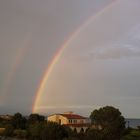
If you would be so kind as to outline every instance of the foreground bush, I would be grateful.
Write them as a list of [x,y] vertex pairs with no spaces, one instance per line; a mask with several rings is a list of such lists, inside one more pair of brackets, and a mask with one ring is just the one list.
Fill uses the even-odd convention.
[[26,130],[14,130],[14,132],[13,132],[15,137],[20,138],[27,138],[28,134]]
[[140,140],[140,130],[136,129],[131,129],[130,132],[123,137],[122,140]]
[[45,122],[43,123],[37,123],[29,126],[29,131],[28,129],[29,135],[29,139],[32,140],[62,140],[64,138],[68,137],[68,134],[65,128],[62,126],[56,123],[50,122],[45,123]]

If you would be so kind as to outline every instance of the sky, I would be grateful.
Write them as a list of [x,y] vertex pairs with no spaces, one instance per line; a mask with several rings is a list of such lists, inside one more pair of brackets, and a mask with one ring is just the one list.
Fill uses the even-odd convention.
[[[140,113],[139,109],[140,103],[140,20],[139,12],[140,14],[140,0],[85,0],[38,0],[1,0],[0,3],[0,114],[12,114],[20,111],[23,114],[30,114],[34,107],[34,112],[49,115],[53,113],[61,113],[67,111],[73,111],[78,114],[89,116],[93,110],[104,106],[109,105],[119,108],[123,115],[128,118],[140,118]],[[38,90],[42,82],[44,75],[54,61],[54,56],[57,60],[51,70],[38,99],[38,103],[34,104],[37,99]],[[57,53],[60,57],[55,57]]]

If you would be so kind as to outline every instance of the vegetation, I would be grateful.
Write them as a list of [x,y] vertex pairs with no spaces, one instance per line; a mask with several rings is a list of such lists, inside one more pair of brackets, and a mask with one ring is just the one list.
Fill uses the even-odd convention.
[[38,122],[43,122],[45,119],[45,117],[41,115],[37,114],[32,114],[29,116],[28,123],[29,124],[34,124]]
[[137,128],[139,129],[125,128],[125,122],[124,118],[119,110],[115,108],[110,106],[106,106],[97,110],[95,110],[91,113],[90,118],[92,122],[91,126],[84,132],[82,129],[79,134],[76,129],[72,130],[69,127],[57,124],[58,123],[49,122],[45,121],[45,117],[38,114],[31,114],[28,118],[28,119],[22,116],[22,114],[18,113],[14,114],[10,121],[8,118],[8,120],[0,118],[0,136],[10,137],[14,137],[26,140],[140,140],[140,127]]
[[124,135],[121,140],[140,140],[140,131],[138,127],[138,129],[126,128],[125,131]]
[[123,116],[122,116],[120,111],[119,110],[115,108],[110,106],[106,106],[106,107],[101,108],[98,110],[94,110],[91,114],[90,116],[91,120],[95,127],[94,129],[98,129],[98,132],[102,134],[101,138],[107,140],[119,140],[121,138],[125,128],[125,120]]
[[25,129],[26,127],[26,122],[27,122],[26,118],[21,115],[20,113],[16,113],[13,117],[11,121],[12,127],[13,125],[14,129]]
[[12,124],[7,124],[5,127],[4,135],[7,136],[12,136],[14,131],[14,126],[13,128]]

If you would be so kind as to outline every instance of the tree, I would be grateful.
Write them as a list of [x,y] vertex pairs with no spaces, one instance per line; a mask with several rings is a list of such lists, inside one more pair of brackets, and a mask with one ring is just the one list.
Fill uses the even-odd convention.
[[47,122],[47,124],[46,124],[44,129],[42,130],[41,137],[42,139],[40,140],[61,140],[66,137],[68,137],[67,131],[66,131],[64,126],[58,124],[53,122]]
[[27,120],[26,119],[26,118],[21,115],[23,114],[17,113],[13,116],[13,117],[11,121],[12,121],[12,124],[15,129],[25,129]]
[[96,129],[88,129],[86,133],[86,140],[103,140],[102,134],[101,134],[100,130]]
[[81,140],[85,140],[85,135],[84,130],[85,129],[81,128],[79,133],[77,135],[78,139]]
[[29,126],[28,131],[30,140],[40,140],[41,139],[40,136],[41,138],[41,133],[44,129],[44,123],[40,122],[35,122],[37,123],[31,124]]
[[75,127],[72,134],[72,136],[75,136],[76,138],[77,134],[77,129]]
[[31,114],[29,117],[28,123],[31,124],[33,124],[37,122],[43,122],[45,119],[45,117],[41,115],[37,114]]
[[107,140],[119,140],[121,137],[124,131],[125,127],[125,120],[123,116],[122,116],[120,111],[118,110],[120,109],[117,109],[111,106],[108,106],[101,108],[99,110],[95,110],[91,113],[90,117],[91,119],[91,121],[96,129],[100,130],[101,134],[102,134],[104,139]]
[[68,133],[64,126],[62,126],[56,123],[52,122],[37,122],[33,124],[30,124],[29,128],[28,129],[29,139],[32,140],[61,140],[66,137],[68,137]]

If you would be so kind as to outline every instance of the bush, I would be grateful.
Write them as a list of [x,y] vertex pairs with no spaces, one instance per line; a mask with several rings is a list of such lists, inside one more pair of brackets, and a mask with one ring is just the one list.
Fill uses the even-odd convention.
[[11,124],[7,124],[5,128],[4,135],[7,136],[12,136],[13,134],[14,128]]
[[140,131],[136,129],[131,129],[130,128],[129,133],[128,133],[121,139],[124,140],[140,140]]
[[14,136],[16,136],[18,138],[26,138],[28,134],[26,130],[22,130],[18,129],[20,130],[14,130]]

